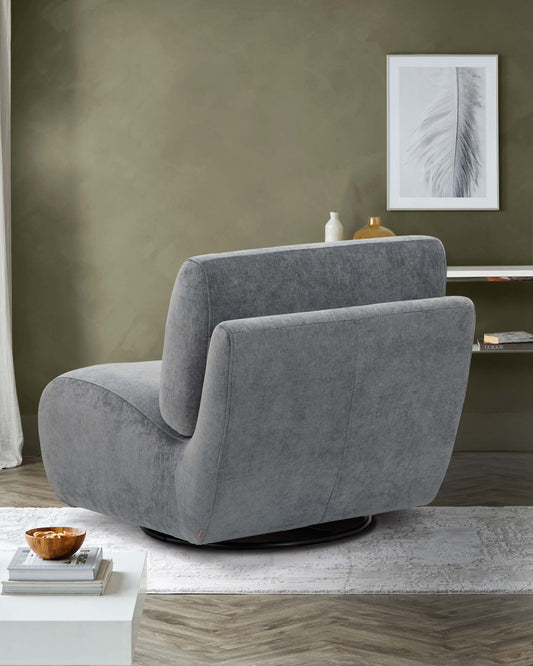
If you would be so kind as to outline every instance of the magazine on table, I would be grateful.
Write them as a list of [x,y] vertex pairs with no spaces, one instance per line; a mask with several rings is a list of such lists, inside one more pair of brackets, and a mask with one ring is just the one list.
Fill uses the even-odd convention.
[[92,581],[96,579],[103,556],[102,547],[92,547],[82,548],[69,558],[61,560],[46,560],[42,559],[27,547],[19,547],[8,566],[8,581]]
[[101,595],[104,593],[111,576],[113,568],[113,560],[101,559],[96,578],[93,580],[16,580],[2,581],[1,586],[2,594],[25,595]]

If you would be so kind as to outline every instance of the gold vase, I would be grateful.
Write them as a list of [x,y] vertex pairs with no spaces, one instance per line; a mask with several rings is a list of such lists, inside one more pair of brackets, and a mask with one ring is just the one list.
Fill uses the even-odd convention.
[[354,234],[353,239],[362,239],[395,236],[395,234],[388,228],[381,226],[381,222],[380,217],[369,217],[367,225],[360,229]]

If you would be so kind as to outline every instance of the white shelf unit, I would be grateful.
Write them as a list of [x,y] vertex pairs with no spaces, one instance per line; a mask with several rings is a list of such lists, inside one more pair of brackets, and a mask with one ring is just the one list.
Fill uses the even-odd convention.
[[[533,265],[511,266],[495,265],[497,266],[448,266],[447,271],[447,280],[450,282],[466,282],[475,281],[498,282],[527,281],[533,281]],[[479,354],[515,354],[532,353],[533,349],[516,350],[480,350],[478,344],[473,344],[472,351]]]
[[447,277],[448,281],[494,281],[533,280],[533,265],[511,266],[506,266],[499,265],[495,266],[449,266],[447,269]]

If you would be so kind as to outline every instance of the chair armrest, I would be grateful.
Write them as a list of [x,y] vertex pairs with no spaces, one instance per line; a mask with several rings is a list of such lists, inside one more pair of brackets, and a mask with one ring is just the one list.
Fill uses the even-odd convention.
[[474,307],[464,296],[426,299],[226,321],[216,327],[211,342],[197,428],[185,457],[191,460],[182,468],[189,480],[201,466],[201,475],[196,475],[196,494],[192,493],[200,542],[214,541],[233,532],[235,537],[395,509],[429,502],[438,490],[451,455],[466,389],[474,330]]

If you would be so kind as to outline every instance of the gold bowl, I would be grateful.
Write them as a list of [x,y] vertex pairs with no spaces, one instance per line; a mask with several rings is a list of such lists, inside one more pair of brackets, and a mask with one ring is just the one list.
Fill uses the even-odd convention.
[[33,552],[43,559],[47,560],[60,559],[66,559],[75,553],[82,546],[87,532],[78,528],[68,527],[41,527],[30,529],[25,532],[26,541]]

